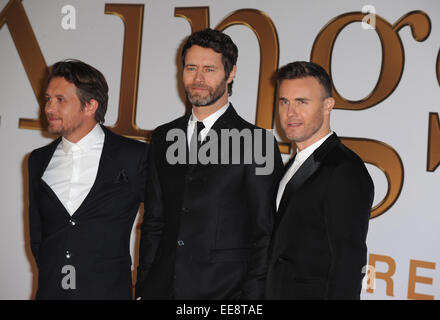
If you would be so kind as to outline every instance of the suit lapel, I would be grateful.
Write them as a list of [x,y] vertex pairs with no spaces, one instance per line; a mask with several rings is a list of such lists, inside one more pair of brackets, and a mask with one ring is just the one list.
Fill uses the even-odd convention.
[[189,164],[189,155],[188,136],[188,123],[191,116],[191,113],[188,114],[181,118],[181,120],[178,124],[177,128],[183,130],[185,134],[185,138],[186,154],[186,163]]
[[281,215],[284,211],[285,207],[289,201],[290,195],[300,188],[308,179],[319,167],[320,163],[314,160],[313,153],[301,166],[287,184],[283,193],[278,211]]
[[278,211],[276,216],[277,226],[282,218],[285,212],[287,207],[291,200],[291,196],[318,170],[321,164],[328,152],[336,146],[341,143],[335,132],[332,135],[325,140],[320,147],[316,149],[313,153],[301,166],[287,184],[282,197]]
[[230,102],[229,105],[227,109],[217,120],[213,125],[210,130],[214,130],[217,134],[219,138],[221,135],[221,129],[228,129],[237,128],[234,124],[235,119],[237,119],[237,114],[234,108]]
[[38,169],[38,177],[41,179],[58,145],[61,141],[61,139],[63,138],[59,137],[58,138],[48,145],[48,147],[45,155],[43,160],[40,164],[40,166]]
[[118,146],[115,142],[115,137],[113,133],[108,129],[102,125],[101,126],[105,134],[104,144],[100,159],[96,178],[89,192],[86,197],[77,210],[73,213],[72,217],[74,216],[76,217],[87,208],[89,203],[94,199],[96,194],[100,190],[102,185],[108,181],[116,179],[115,172],[118,172],[118,170],[123,169],[117,166],[117,162],[114,155],[118,154]]
[[57,147],[61,141],[61,136],[49,144],[43,159],[38,169],[38,179],[40,186],[54,201],[58,206],[66,215],[70,217],[70,215],[55,193],[52,189],[42,178],[50,162]]

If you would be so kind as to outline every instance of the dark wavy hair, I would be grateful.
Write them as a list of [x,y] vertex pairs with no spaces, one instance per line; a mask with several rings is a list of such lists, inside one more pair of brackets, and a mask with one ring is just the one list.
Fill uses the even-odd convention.
[[62,77],[67,81],[74,84],[76,87],[77,95],[81,103],[82,109],[92,98],[98,102],[98,107],[95,113],[95,120],[99,123],[103,123],[107,109],[108,99],[108,85],[102,73],[93,67],[81,61],[73,59],[68,59],[55,63],[52,67],[49,74],[48,83],[55,77]]
[[317,64],[312,62],[302,61],[295,61],[284,66],[279,69],[276,74],[276,79],[279,84],[283,80],[288,80],[302,78],[310,76],[316,78],[321,85],[324,89],[325,93],[325,98],[332,96],[332,83],[330,77],[323,67]]
[[[194,45],[197,45],[205,48],[209,48],[222,55],[222,63],[224,67],[225,73],[225,80],[229,77],[231,71],[236,63],[238,56],[238,49],[229,36],[219,31],[208,28],[200,31],[195,32],[189,36],[184,45],[182,49],[182,65],[185,66],[185,59],[187,51],[190,48]],[[232,93],[232,87],[233,81],[228,84],[228,95],[230,96]]]

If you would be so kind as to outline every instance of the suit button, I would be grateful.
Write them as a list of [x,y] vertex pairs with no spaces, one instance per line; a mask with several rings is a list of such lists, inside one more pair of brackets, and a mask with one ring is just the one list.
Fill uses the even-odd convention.
[[67,259],[70,259],[71,255],[70,251],[67,250],[66,253],[66,255],[65,255]]
[[186,207],[182,207],[181,211],[183,212],[181,213],[189,213],[189,209]]
[[178,240],[177,242],[178,246],[181,246],[179,247],[184,246],[184,241],[182,240]]
[[77,225],[75,224],[77,223],[73,220],[69,220],[69,223],[73,226]]
[[188,180],[191,181],[195,180],[194,179],[192,176],[188,176]]

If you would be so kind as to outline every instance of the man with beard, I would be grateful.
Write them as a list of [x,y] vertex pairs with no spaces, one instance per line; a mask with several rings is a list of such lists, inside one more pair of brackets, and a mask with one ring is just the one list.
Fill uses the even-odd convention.
[[[210,29],[206,29],[190,35],[182,48],[183,83],[189,102],[193,105],[191,113],[157,128],[151,138],[148,164],[145,209],[141,230],[139,268],[135,294],[137,298],[148,299],[259,299],[263,297],[267,262],[267,253],[273,222],[272,204],[276,186],[282,170],[281,156],[273,137],[267,140],[268,132],[243,120],[228,101],[237,68],[236,64],[238,53],[237,47],[226,34]],[[246,130],[252,133],[251,141],[240,141],[241,150],[238,163],[229,160],[229,164],[211,163],[186,163],[171,164],[167,157],[167,150],[173,142],[167,139],[167,133],[177,128],[185,132],[184,144],[188,153],[198,149],[213,134],[219,137],[222,131],[233,130],[239,132]],[[243,157],[247,151],[254,153],[252,147],[259,143],[274,163],[271,173],[259,175],[256,170],[259,165],[254,161],[244,164]],[[233,147],[227,158],[232,159],[236,151]],[[224,159],[225,154],[218,153]]]
[[44,111],[48,121],[48,131],[59,136],[56,140],[45,146],[34,150],[29,157],[29,219],[31,250],[38,266],[38,285],[36,299],[133,299],[131,268],[132,263],[129,250],[130,236],[133,224],[144,195],[148,145],[113,133],[103,125],[108,99],[108,85],[101,72],[84,62],[70,59],[58,62],[51,68],[45,96],[46,101]]

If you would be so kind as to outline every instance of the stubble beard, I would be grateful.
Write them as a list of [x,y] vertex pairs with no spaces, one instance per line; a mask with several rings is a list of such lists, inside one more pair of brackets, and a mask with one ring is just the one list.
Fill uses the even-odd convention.
[[324,124],[324,120],[323,118],[318,121],[314,123],[313,123],[311,127],[307,128],[302,132],[289,134],[287,130],[285,130],[286,137],[291,141],[295,142],[296,143],[300,143],[305,141],[311,138],[319,132],[322,128]]
[[226,90],[226,80],[223,80],[218,86],[213,89],[210,87],[205,86],[206,90],[207,88],[209,93],[206,97],[203,97],[197,94],[192,95],[190,94],[190,90],[192,86],[189,86],[185,87],[186,94],[188,99],[191,104],[198,107],[205,106],[209,106],[213,104],[219,100],[224,94]]
[[71,135],[77,130],[81,128],[83,124],[83,122],[72,123],[71,125],[66,128],[64,125],[63,121],[60,126],[53,126],[49,124],[48,129],[49,133],[60,136],[67,137]]

